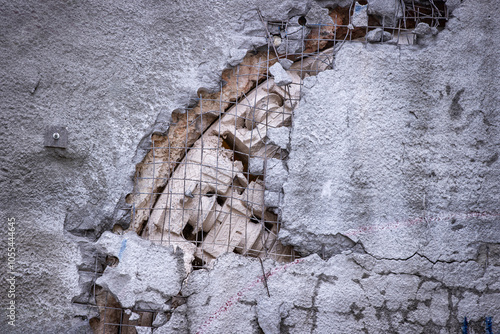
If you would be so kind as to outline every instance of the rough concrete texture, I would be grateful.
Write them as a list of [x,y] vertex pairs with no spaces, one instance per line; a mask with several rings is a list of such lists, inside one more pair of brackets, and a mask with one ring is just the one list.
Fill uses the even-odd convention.
[[[368,0],[368,14],[378,17],[380,21],[384,23],[384,26],[395,26],[397,22],[397,19],[403,17],[403,12],[401,2],[400,0]],[[411,2],[406,5],[411,6]]]
[[174,252],[173,247],[164,247],[141,238],[134,232],[129,232],[124,235],[118,235],[111,232],[104,232],[96,244],[99,252],[118,259],[118,264],[114,266],[108,266],[95,283],[111,292],[123,308],[136,308],[162,310],[167,306],[167,302],[180,291],[182,282],[185,278],[183,255],[181,250]]
[[270,73],[274,78],[275,83],[279,86],[281,86],[288,85],[292,83],[292,79],[291,78],[287,73],[279,62],[269,67],[269,71]]
[[283,210],[284,228],[280,233],[282,240],[305,254],[325,252],[329,256],[349,246],[379,258],[406,259],[418,253],[432,261],[469,261],[477,258],[480,248],[486,245],[499,245],[500,184],[499,163],[500,134],[498,130],[499,82],[497,45],[500,41],[497,33],[500,23],[490,14],[493,7],[489,1],[465,1],[441,33],[426,40],[426,46],[401,47],[377,44],[347,44],[336,54],[335,69],[306,80],[303,101],[295,113],[288,166],[290,174],[286,184]]
[[[406,261],[396,260],[379,260],[368,254],[345,253],[334,256],[326,261],[315,255],[284,265],[268,260],[264,261],[269,297],[262,278],[263,274],[259,261],[230,254],[220,257],[211,271],[196,271],[189,278],[182,292],[187,298],[187,322],[190,333],[322,333],[458,333],[463,316],[480,317],[485,314],[499,315],[500,307],[497,302],[500,297],[498,262],[487,267],[477,262],[432,263],[427,259],[417,255]],[[481,325],[478,321],[471,328],[479,330]]]
[[[265,20],[285,20],[293,16],[307,14],[314,1],[282,1],[278,4],[264,0],[155,2],[129,0],[121,2],[76,2],[15,0],[0,2],[0,51],[2,58],[0,69],[0,115],[2,131],[0,150],[1,222],[6,225],[8,217],[16,217],[17,224],[16,242],[19,246],[15,271],[20,274],[17,283],[17,327],[8,327],[6,317],[0,316],[0,331],[50,333],[83,332],[93,311],[71,304],[71,300],[82,293],[79,287],[80,275],[87,275],[94,262],[92,250],[86,248],[76,235],[92,241],[115,224],[127,225],[130,220],[123,199],[132,189],[134,166],[143,159],[151,133],[166,131],[171,111],[191,105],[199,87],[208,90],[218,87],[222,69],[235,64],[244,52],[266,44],[264,27],[255,8],[260,8]],[[67,149],[44,148],[43,143],[45,130],[52,125],[67,126],[69,139]],[[3,264],[7,262],[6,243],[2,242],[0,252]],[[6,291],[6,272],[2,271],[1,290]],[[86,281],[81,288],[85,290],[91,282]],[[77,273],[77,266],[87,270]]]
[[390,32],[385,31],[381,28],[376,28],[376,29],[369,31],[367,35],[366,36],[366,40],[371,43],[374,43],[383,41],[383,42],[391,40],[392,37]]
[[267,135],[269,139],[269,142],[274,144],[285,150],[289,148],[288,147],[290,140],[290,128],[286,127],[279,127],[277,128],[269,128],[267,132]]
[[[195,332],[203,324],[213,333],[257,333],[260,329],[293,333],[352,332],[455,333],[464,315],[473,321],[472,328],[479,332],[481,319],[487,314],[498,318],[499,247],[498,216],[472,216],[468,212],[498,212],[498,97],[498,64],[494,46],[498,45],[498,22],[492,14],[496,8],[494,2],[448,0],[456,16],[439,35],[422,37],[422,46],[398,49],[388,45],[345,45],[337,55],[335,70],[308,81],[304,106],[297,112],[292,143],[291,174],[287,187],[286,224],[281,236],[306,254],[314,251],[326,257],[337,254],[326,262],[313,255],[303,262],[287,267],[265,260],[265,269],[279,268],[268,280],[271,300],[258,276],[262,274],[260,263],[234,254],[221,258],[213,271],[195,271],[182,291],[189,302],[174,309],[171,319],[155,332]],[[245,52],[266,44],[264,27],[255,9],[259,7],[265,20],[281,21],[306,15],[315,4],[312,0],[271,2],[263,0],[157,2],[130,0],[122,2],[1,1],[0,12],[0,100],[2,135],[0,149],[1,220],[5,231],[8,216],[16,218],[16,328],[10,327],[4,314],[0,317],[0,333],[89,333],[88,319],[97,311],[70,303],[89,288],[95,266],[91,242],[115,224],[128,224],[123,198],[132,190],[132,177],[136,164],[143,159],[152,133],[164,133],[168,128],[171,111],[193,104],[198,89],[212,90],[219,86],[221,69],[236,65]],[[67,149],[43,148],[45,130],[51,125],[67,126],[69,137]],[[316,0],[321,7],[352,4],[347,0]],[[3,269],[0,279],[3,297],[7,290],[9,273]],[[424,216],[429,218],[414,225],[394,222]],[[6,242],[1,242],[0,251],[3,266],[7,261]],[[300,40],[292,40],[291,48],[301,49]],[[438,222],[434,215],[443,213],[447,218]],[[358,253],[336,254],[349,248]],[[227,297],[236,302],[227,308]],[[367,231],[366,226],[384,226]]]
[[283,161],[278,159],[272,159],[267,159],[265,165],[265,186],[266,190],[276,191],[277,192],[281,190],[288,176],[288,172]]

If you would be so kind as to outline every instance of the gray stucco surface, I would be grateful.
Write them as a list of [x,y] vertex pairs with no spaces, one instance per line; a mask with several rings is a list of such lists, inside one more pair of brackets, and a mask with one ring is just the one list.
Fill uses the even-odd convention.
[[[265,18],[285,19],[291,14],[307,11],[312,1],[302,1],[298,7],[289,2],[281,2],[279,10],[266,1],[145,1],[102,2],[50,1],[2,1],[0,12],[0,52],[2,57],[0,72],[0,100],[2,136],[0,150],[1,222],[6,227],[8,217],[15,217],[17,224],[17,263],[15,269],[20,275],[17,281],[18,326],[14,329],[8,326],[5,316],[0,317],[0,329],[17,332],[68,333],[88,321],[75,315],[88,313],[71,304],[71,299],[80,294],[78,268],[94,269],[87,264],[94,250],[85,244],[113,226],[127,211],[122,210],[124,196],[131,191],[135,166],[143,157],[148,146],[148,136],[155,128],[164,131],[168,128],[168,116],[173,110],[191,105],[199,88],[211,89],[218,87],[220,74],[231,57],[230,50],[245,50],[265,44],[263,27],[254,8],[260,7]],[[67,149],[45,148],[43,135],[48,127],[55,125],[67,126],[69,138]],[[7,262],[6,245],[3,241],[1,251],[2,264]],[[2,295],[7,285],[4,279],[7,274],[2,271]]]
[[[489,1],[453,1],[456,16],[442,33],[422,38],[420,46],[402,48],[386,45],[344,45],[335,62],[335,69],[307,81],[301,109],[296,109],[283,211],[285,225],[281,237],[304,254],[317,253],[296,264],[286,266],[265,260],[266,271],[278,268],[268,281],[271,299],[258,278],[262,273],[259,261],[232,254],[220,258],[212,271],[195,271],[181,289],[188,302],[174,310],[171,320],[155,333],[195,332],[233,296],[244,290],[242,298],[206,327],[206,332],[224,333],[274,333],[280,330],[292,333],[341,331],[350,332],[456,332],[459,320],[466,315],[477,325],[484,315],[500,316],[498,307],[500,236],[498,225],[499,174],[498,91],[498,20],[491,14],[497,6]],[[0,2],[0,124],[2,131],[0,150],[0,215],[2,230],[0,253],[2,267],[7,264],[6,231],[8,217],[16,218],[16,328],[10,327],[3,313],[0,317],[0,333],[89,333],[88,319],[96,313],[71,302],[88,290],[93,273],[94,240],[116,223],[127,224],[123,199],[131,191],[135,166],[144,157],[151,133],[167,131],[171,111],[192,105],[198,89],[218,88],[220,72],[230,64],[235,65],[247,51],[266,43],[256,7],[267,20],[282,20],[307,13],[313,0],[271,2],[263,0],[212,1],[149,1],[97,2],[16,0]],[[53,125],[67,126],[69,137],[67,150],[43,147],[45,129]],[[3,309],[9,272],[1,270],[0,291]],[[389,226],[396,221],[407,223],[366,231],[366,226]],[[351,1],[316,1],[322,6]],[[407,220],[425,216],[429,219],[410,224]],[[480,217],[466,216],[472,212],[489,213]],[[278,173],[280,180],[286,178],[284,166]]]
[[466,2],[454,12],[455,16],[438,36],[421,40],[421,45],[398,48],[390,45],[354,44],[345,45],[336,56],[335,69],[306,80],[302,104],[295,110],[294,125],[291,136],[291,154],[288,162],[289,176],[284,191],[282,240],[295,246],[305,254],[325,252],[327,256],[353,247],[379,258],[405,259],[417,253],[435,261],[464,261],[475,258],[480,245],[500,242],[500,173],[498,157],[500,149],[499,114],[498,31],[499,23],[490,15],[491,4],[485,2]]
[[[195,271],[189,278],[182,293],[187,297],[188,310],[182,333],[260,333],[261,329],[265,334],[281,333],[458,333],[464,315],[475,321],[487,314],[494,316],[499,314],[499,260],[487,266],[479,261],[433,263],[418,255],[404,261],[394,259],[380,260],[368,254],[346,252],[324,260],[315,254],[288,264],[277,264],[270,260],[264,261],[270,298],[263,282],[261,264],[255,259],[246,259],[234,254],[228,254],[221,257],[211,271]],[[481,321],[477,321],[471,328],[481,329]]]

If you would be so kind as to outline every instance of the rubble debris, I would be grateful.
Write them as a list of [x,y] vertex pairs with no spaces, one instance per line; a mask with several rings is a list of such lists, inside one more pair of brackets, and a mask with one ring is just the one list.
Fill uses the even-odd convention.
[[281,59],[280,58],[279,62],[283,68],[285,70],[289,70],[293,63],[293,61],[289,59],[285,58]]
[[355,27],[364,27],[368,26],[368,6],[366,5],[361,5],[357,2],[356,2],[354,7],[354,11],[351,20],[352,25]]
[[290,128],[286,127],[279,127],[277,128],[269,128],[267,132],[267,134],[269,138],[269,143],[273,144],[279,147],[285,151],[288,147],[290,139]]
[[281,200],[283,195],[282,195],[281,191],[279,192],[275,191],[265,190],[264,199],[264,203],[267,207],[274,208],[275,208],[279,207],[280,201]]
[[309,34],[311,30],[307,25],[302,25],[298,22],[301,17],[297,16],[291,18],[288,24],[285,29],[280,31],[282,41],[281,45],[277,49],[278,54],[289,54],[300,53],[304,51],[304,40]]
[[186,304],[180,306],[173,311],[171,316],[169,320],[164,324],[158,327],[153,329],[153,334],[169,334],[173,333],[180,334],[185,334],[189,333],[188,324],[186,317],[187,310],[188,308]]
[[266,189],[269,190],[276,191],[276,192],[281,190],[288,176],[288,172],[284,165],[283,161],[278,159],[268,159],[266,163],[266,172],[265,170],[266,178]]
[[403,17],[403,11],[399,0],[368,0],[368,14],[373,15],[379,18],[382,25],[386,27],[396,27],[398,20]]
[[288,85],[292,83],[292,79],[291,78],[287,73],[279,62],[270,67],[269,69],[270,73],[274,78],[275,83],[279,86],[283,86]]
[[369,31],[367,35],[366,36],[366,40],[371,43],[381,42],[381,41],[385,42],[391,40],[392,36],[389,32],[385,31],[381,28],[376,28],[376,29]]
[[[287,173],[282,161],[282,152],[288,145],[292,112],[299,98],[301,77],[296,70],[299,65],[305,74],[313,67],[316,72],[327,68],[328,64],[323,58],[331,56],[324,54],[291,66],[290,71],[286,72],[279,62],[273,66],[288,77],[291,84],[285,89],[279,86],[276,77],[263,82],[238,103],[219,116],[219,121],[213,123],[193,145],[173,172],[152,209],[144,229],[135,224],[135,229],[144,238],[183,249],[186,272],[191,272],[193,262],[197,266],[207,265],[223,253],[234,252],[262,258],[271,252],[280,261],[291,257],[292,248],[281,245],[277,240],[278,228],[276,210],[267,207],[264,202],[266,189],[280,192]],[[269,175],[264,186],[264,170]]]
[[250,174],[257,175],[263,175],[264,173],[264,159],[262,158],[251,158],[250,157],[248,170]]
[[123,235],[117,235],[110,232],[104,232],[97,242],[96,247],[99,252],[119,258],[119,264],[115,267],[107,267],[102,276],[97,279],[96,284],[111,292],[115,296],[122,307],[126,308],[141,307],[144,303],[148,308],[161,310],[169,299],[180,292],[182,281],[185,277],[184,264],[180,252],[174,252],[172,247],[167,248],[139,237],[135,232],[128,232]]
[[420,22],[416,27],[413,32],[417,35],[421,36],[426,35],[428,35],[432,33],[432,30],[428,23]]
[[140,319],[140,315],[137,313],[133,312],[129,309],[126,309],[125,312],[129,317],[130,322],[131,321],[134,321]]
[[167,323],[169,319],[169,318],[165,312],[158,312],[152,324],[153,327],[160,327]]
[[231,57],[228,62],[229,65],[234,67],[241,63],[245,57],[247,53],[247,50],[243,49],[231,49],[230,51],[230,55]]
[[312,2],[311,7],[306,16],[305,15],[306,23],[313,23],[316,25],[333,25],[333,22],[334,23],[332,19],[329,15],[329,11],[328,9],[321,6],[317,3],[316,2]]

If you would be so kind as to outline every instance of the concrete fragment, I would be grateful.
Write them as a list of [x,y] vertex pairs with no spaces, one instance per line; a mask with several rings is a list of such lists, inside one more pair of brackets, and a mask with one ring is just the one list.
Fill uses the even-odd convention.
[[133,312],[129,309],[126,309],[125,312],[129,317],[130,322],[131,321],[134,321],[140,319],[140,315],[137,313]]
[[361,5],[357,2],[356,2],[354,7],[354,11],[352,17],[351,22],[354,27],[364,27],[368,26],[368,5]]
[[430,26],[429,25],[429,24],[422,22],[420,22],[416,27],[413,32],[418,35],[421,36],[431,34],[432,31]]
[[152,328],[148,327],[139,326],[135,326],[135,328],[137,332],[137,334],[151,334],[152,332]]
[[306,21],[306,24],[310,24],[333,25],[333,22],[334,23],[332,19],[329,15],[329,9],[324,6],[319,5],[317,2],[313,2],[310,9],[305,17]]
[[386,31],[385,31],[381,28],[376,28],[376,29],[369,31],[367,35],[366,36],[366,40],[371,43],[374,43],[384,41],[388,41],[392,39],[392,34]]
[[265,206],[274,208],[279,207],[282,199],[282,195],[281,191],[272,191],[266,190],[264,200]]
[[264,173],[264,159],[262,158],[250,158],[249,161],[249,168],[248,166],[249,173],[256,175],[263,175]]
[[279,147],[285,151],[288,147],[290,139],[290,128],[286,127],[279,127],[277,128],[268,128],[267,133],[268,139],[269,137],[269,142]]
[[154,328],[152,333],[155,334],[173,334],[171,333],[185,334],[189,333],[188,327],[188,323],[186,317],[187,307],[186,303],[176,308],[172,313],[170,320],[163,325],[157,328]]
[[281,64],[278,62],[270,67],[269,69],[270,73],[274,78],[275,83],[279,86],[289,85],[289,84],[293,82],[291,78],[288,74],[283,68]]
[[232,57],[228,60],[228,64],[233,67],[236,66],[241,63],[244,58],[246,55],[248,50],[244,49],[234,49],[234,48],[230,50],[230,57]]
[[271,298],[267,296],[263,296],[257,303],[257,318],[260,328],[263,330],[264,334],[281,334],[280,326],[281,320],[280,306],[281,302],[275,298]]
[[179,292],[185,275],[184,265],[181,252],[174,253],[172,247],[166,248],[139,237],[133,232],[129,232],[123,235],[116,235],[110,232],[105,232],[96,243],[96,247],[101,253],[118,258],[118,265],[114,267],[107,267],[102,276],[97,279],[96,283],[112,293],[124,308],[140,307],[146,305],[151,309],[161,309],[168,300]]
[[281,31],[282,44],[276,49],[279,54],[286,54],[301,53],[304,49],[304,40],[310,33],[311,29],[304,25],[300,25],[299,22],[300,17],[297,16],[290,19],[287,26],[286,30]]
[[283,185],[286,181],[288,176],[288,172],[284,165],[283,161],[278,159],[269,159],[266,161],[265,182],[266,190],[270,190],[278,192],[282,189]]
[[283,69],[288,70],[289,70],[293,63],[293,61],[289,59],[285,58],[283,58],[279,60],[279,63],[282,65]]
[[165,312],[159,312],[156,316],[152,324],[153,327],[160,327],[164,325],[168,320],[168,318]]
[[398,20],[403,17],[403,13],[400,1],[398,0],[368,0],[368,14],[377,16],[380,20],[383,25],[393,27],[397,24]]

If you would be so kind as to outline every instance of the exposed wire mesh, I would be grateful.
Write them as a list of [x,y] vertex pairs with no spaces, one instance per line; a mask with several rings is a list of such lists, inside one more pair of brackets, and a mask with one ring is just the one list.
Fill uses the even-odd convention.
[[[333,67],[334,54],[347,42],[366,42],[366,34],[379,27],[391,35],[388,39],[381,38],[380,43],[390,43],[401,46],[416,43],[416,36],[413,30],[420,22],[435,28],[443,27],[449,16],[443,1],[425,1],[401,1],[401,11],[390,24],[368,14],[364,25],[352,25],[358,4],[330,11],[331,22],[310,22],[304,17],[289,21],[268,21],[258,12],[263,25],[268,46],[247,55],[240,65],[223,73],[219,92],[207,92],[200,89],[196,106],[175,112],[168,134],[154,134],[149,152],[137,169],[134,191],[127,199],[132,208],[130,229],[144,238],[167,246],[171,245],[183,249],[186,271],[209,267],[212,261],[225,252],[235,252],[243,255],[289,262],[300,256],[289,246],[282,245],[277,237],[281,222],[280,210],[283,194],[278,182],[286,168],[288,148],[283,140],[293,123],[293,111],[300,101],[303,78]],[[93,328],[96,333],[136,333],[136,326],[150,328],[156,314],[153,310],[141,309],[133,310],[140,318],[121,308],[113,296],[94,284],[86,304],[96,307],[99,316],[94,318]],[[294,62],[287,71],[289,81],[279,82],[270,75],[270,67],[285,58]],[[93,283],[103,272],[96,269]]]

